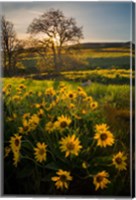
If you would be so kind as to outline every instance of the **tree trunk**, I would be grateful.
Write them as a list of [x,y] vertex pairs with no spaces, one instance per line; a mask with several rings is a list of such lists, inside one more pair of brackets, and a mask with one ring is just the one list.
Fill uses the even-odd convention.
[[58,49],[58,59],[60,67],[63,66],[62,55],[61,51],[62,49],[60,46]]
[[54,65],[55,73],[58,74],[59,73],[59,69],[58,62],[57,54],[54,44],[52,44],[53,56],[54,61]]

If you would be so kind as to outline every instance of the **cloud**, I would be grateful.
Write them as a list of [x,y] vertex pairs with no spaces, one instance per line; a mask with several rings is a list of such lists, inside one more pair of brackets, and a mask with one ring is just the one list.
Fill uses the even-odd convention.
[[42,15],[44,13],[39,11],[33,10],[29,10],[27,11],[31,14],[38,15]]
[[78,26],[83,26],[84,40],[88,39],[90,41],[94,39],[103,40],[118,40],[120,39],[128,41],[130,37],[130,29],[131,3],[105,2],[106,3],[100,2],[56,2],[51,1],[37,2],[4,2],[0,3],[2,6],[2,14],[6,16],[7,20],[13,22],[16,31],[18,36],[22,37],[29,34],[25,34],[29,25],[33,20],[35,18],[52,8],[59,9],[63,12],[66,17],[71,17],[75,18]]

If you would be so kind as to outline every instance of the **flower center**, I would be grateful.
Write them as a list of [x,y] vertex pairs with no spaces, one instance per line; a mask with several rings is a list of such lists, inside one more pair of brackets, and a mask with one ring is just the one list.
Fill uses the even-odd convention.
[[28,130],[28,126],[24,126],[24,131],[27,131]]
[[102,182],[103,178],[103,176],[99,175],[98,175],[96,179],[96,180],[98,183]]
[[68,150],[72,150],[76,147],[75,146],[72,142],[68,142],[66,146]]
[[62,128],[65,128],[67,125],[68,124],[64,121],[62,121],[60,125],[61,125]]
[[45,151],[42,147],[40,150],[39,148],[39,154],[42,155],[46,152]]
[[15,139],[15,146],[19,146],[19,139]]
[[61,175],[60,178],[61,181],[64,182],[66,181],[66,176],[65,175]]
[[40,113],[38,114],[39,118],[42,118],[44,116],[42,115],[44,114]]
[[69,97],[72,98],[73,98],[73,94],[69,94]]
[[107,134],[106,133],[102,133],[100,136],[101,140],[103,140],[103,141],[107,139]]
[[122,163],[122,159],[119,157],[118,156],[115,160],[117,164],[121,164]]

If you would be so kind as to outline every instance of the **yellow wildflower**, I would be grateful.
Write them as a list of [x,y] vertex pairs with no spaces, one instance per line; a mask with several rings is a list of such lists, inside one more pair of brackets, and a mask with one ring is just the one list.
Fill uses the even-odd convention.
[[76,107],[75,106],[73,103],[70,103],[68,107],[68,108],[72,109]]
[[34,125],[38,125],[40,120],[39,116],[35,114],[33,114],[30,119],[29,122],[32,126],[32,123]]
[[80,112],[84,115],[87,114],[87,110],[84,109]]
[[19,133],[20,133],[24,134],[29,132],[31,127],[30,128],[29,123],[25,118],[28,116],[24,116],[23,123],[23,127],[19,127]]
[[97,108],[98,106],[98,102],[94,101],[93,100],[90,104],[91,109],[93,110]]
[[55,185],[57,189],[62,189],[60,190],[67,189],[68,189],[69,185],[69,182],[72,181],[73,177],[72,179],[72,176],[71,176],[69,171],[65,171],[61,169],[59,169],[56,174],[59,176],[55,176],[50,179],[55,182]]
[[30,113],[26,113],[23,115],[23,119],[25,119],[30,117]]
[[20,136],[17,134],[15,134],[15,135],[11,137],[10,142],[10,146],[13,153],[13,164],[16,168],[17,166],[17,165],[20,159],[20,155],[21,141],[22,136]]
[[58,118],[57,120],[54,124],[54,126],[61,131],[62,131],[70,125],[71,121],[71,119],[70,118],[63,115],[59,117]]
[[37,114],[39,118],[42,118],[44,115],[44,110],[42,109],[40,109]]
[[21,100],[21,97],[17,95],[16,95],[12,97],[13,101],[16,101],[17,102]]
[[17,134],[15,134],[15,135],[11,137],[10,141],[10,145],[12,152],[16,152],[20,150],[21,146],[21,138],[23,137]]
[[39,103],[35,104],[36,109],[37,108],[40,108],[41,109],[45,108],[46,104],[44,101],[43,102],[38,104]]
[[8,88],[6,89],[9,89],[13,86],[10,84],[9,83],[6,87]]
[[30,94],[28,95],[32,95],[33,93],[34,92],[30,90],[28,93]]
[[99,124],[95,126],[96,132],[104,132],[108,130],[109,128],[109,126],[108,125],[103,123],[104,124]]
[[67,93],[67,97],[70,99],[75,99],[76,97],[76,93],[74,91],[70,91]]
[[47,88],[45,94],[50,96],[54,96],[56,93],[54,89],[52,88],[54,87],[49,87],[51,88]]
[[80,142],[78,138],[75,138],[77,137],[73,134],[72,136],[68,135],[67,137],[61,139],[61,141],[59,143],[61,144],[60,148],[62,152],[65,152],[65,157],[67,157],[72,154],[73,155],[78,156],[79,152],[82,147],[80,144]]
[[19,87],[21,89],[25,89],[27,87],[23,84],[20,84]]
[[45,126],[45,130],[49,132],[50,133],[54,131],[54,123],[50,121],[51,122],[48,122]]
[[91,96],[88,96],[83,100],[90,103],[92,103],[93,99]]
[[103,189],[107,187],[107,183],[108,185],[111,181],[110,182],[107,178],[109,177],[109,175],[106,171],[102,171],[100,172],[93,177],[93,183],[95,186],[95,190],[98,190],[99,188]]
[[77,88],[79,92],[81,91],[85,91],[84,90],[82,87],[78,86],[78,88]]
[[116,155],[114,155],[112,160],[113,164],[114,166],[115,164],[115,167],[120,171],[128,169],[126,167],[126,165],[127,165],[125,161],[126,161],[127,157],[128,156],[125,156],[123,152],[121,152],[117,153]]
[[20,151],[16,151],[18,152],[14,152],[13,155],[13,164],[16,168],[17,166],[17,165],[20,160]]
[[78,92],[79,96],[86,98],[87,96],[86,92],[82,90]]
[[35,153],[34,151],[34,153],[36,161],[41,163],[42,162],[46,160],[46,149],[47,145],[44,143],[42,143],[38,142],[37,145],[38,146],[34,148]]
[[112,146],[114,143],[114,138],[113,134],[109,131],[107,130],[106,126],[102,124],[103,125],[96,125],[96,133],[94,137],[95,140],[97,140],[97,145],[101,147]]

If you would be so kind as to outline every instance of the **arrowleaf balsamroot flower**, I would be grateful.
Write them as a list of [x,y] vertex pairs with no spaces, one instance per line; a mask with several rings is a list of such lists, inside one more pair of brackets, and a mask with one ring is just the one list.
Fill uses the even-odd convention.
[[98,102],[94,101],[93,100],[90,104],[91,109],[94,110],[98,107]]
[[112,133],[108,130],[108,126],[105,124],[99,124],[101,125],[96,125],[96,132],[94,138],[96,141],[97,139],[97,146],[104,147],[108,146],[112,146],[114,143],[114,137]]
[[20,160],[20,151],[15,152],[13,153],[14,157],[13,158],[13,164],[16,168],[17,167],[18,163]]
[[20,150],[21,146],[21,138],[23,137],[18,134],[15,134],[15,135],[11,137],[10,141],[10,145],[12,152],[16,152]]
[[35,153],[34,151],[34,153],[36,161],[41,163],[41,162],[45,161],[47,156],[46,151],[46,147],[48,146],[44,143],[42,143],[38,142],[37,145],[38,146],[34,148]]
[[21,141],[22,136],[20,136],[17,134],[15,134],[15,135],[11,137],[10,142],[10,146],[13,153],[13,164],[16,168],[17,166],[17,165],[20,159],[20,155]]
[[73,92],[72,90],[68,92],[67,95],[68,98],[71,99],[71,100],[76,98],[76,94],[74,90]]
[[66,117],[63,115],[57,118],[59,119],[54,123],[55,128],[61,131],[62,131],[70,125],[71,121],[72,120],[68,117]]
[[108,130],[109,128],[109,126],[108,125],[103,123],[104,124],[98,124],[95,126],[96,132],[103,132]]
[[51,88],[47,88],[45,94],[51,96],[55,96],[56,94],[55,89],[54,91],[53,87],[49,87]]
[[64,171],[61,169],[60,169],[55,173],[59,176],[55,176],[50,179],[55,182],[55,185],[57,189],[62,189],[60,190],[67,189],[68,189],[69,183],[71,180],[72,182],[73,177],[71,176],[69,171]]
[[77,137],[73,134],[72,136],[68,135],[67,137],[61,139],[61,141],[59,143],[61,144],[60,149],[62,152],[65,152],[65,157],[69,157],[67,156],[72,155],[78,156],[79,152],[82,147],[80,144],[80,142],[78,138],[75,138]]
[[126,161],[127,157],[128,156],[125,156],[123,152],[119,152],[115,155],[114,155],[112,160],[113,164],[114,166],[115,164],[115,169],[116,167],[119,171],[126,170],[126,165],[127,165],[125,161]]
[[45,126],[45,130],[49,133],[53,132],[54,130],[54,123],[51,121],[49,121]]
[[106,171],[102,171],[100,172],[93,177],[93,183],[95,186],[95,190],[98,190],[99,188],[103,189],[106,188],[108,183],[109,183],[111,182],[107,179],[109,176],[109,175]]

